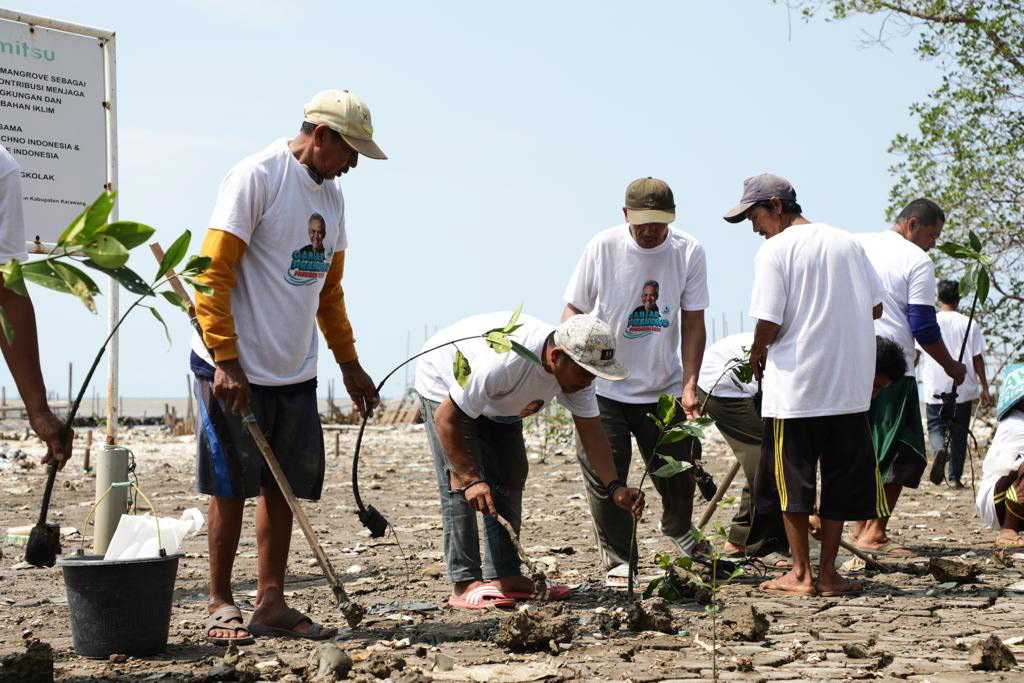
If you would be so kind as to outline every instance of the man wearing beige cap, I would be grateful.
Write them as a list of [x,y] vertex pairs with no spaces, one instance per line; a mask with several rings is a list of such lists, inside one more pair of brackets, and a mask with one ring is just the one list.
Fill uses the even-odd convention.
[[[668,227],[675,219],[675,201],[670,187],[664,181],[649,177],[636,180],[627,187],[623,212],[627,223],[600,232],[587,244],[566,289],[563,319],[589,312],[608,322],[615,334],[619,356],[632,372],[628,379],[613,383],[598,379],[595,388],[602,422],[611,442],[618,476],[625,481],[630,467],[632,439],[636,439],[641,453],[652,472],[660,467],[661,459],[653,453],[659,430],[647,414],[653,412],[662,393],[682,400],[677,420],[698,415],[697,383],[705,344],[704,309],[709,305],[704,248],[692,235]],[[632,519],[605,496],[582,443],[577,450],[609,586],[627,584]],[[698,542],[691,523],[694,478],[686,473],[670,478],[652,478],[664,504],[660,528],[686,554],[701,554],[706,548]],[[683,461],[700,456],[700,443],[689,438],[664,446],[661,451]]]
[[[209,496],[210,614],[205,626],[206,639],[216,644],[252,642],[252,635],[287,636],[321,640],[335,635],[336,629],[322,627],[285,603],[283,591],[293,515],[241,420],[250,411],[266,435],[294,492],[300,499],[319,500],[325,468],[323,438],[316,401],[318,325],[339,365],[347,391],[359,412],[370,412],[379,400],[373,382],[359,364],[341,286],[347,240],[343,196],[337,179],[357,165],[359,154],[377,159],[387,158],[374,141],[369,109],[358,96],[340,89],[320,92],[306,105],[300,132],[291,140],[283,138],[237,164],[223,179],[201,252],[213,260],[202,279],[214,292],[196,296],[196,313],[203,333],[193,338],[191,361],[199,407],[197,418],[197,490]],[[245,499],[259,497],[255,518],[258,561],[256,608],[247,626],[232,598],[231,573],[240,535]]]

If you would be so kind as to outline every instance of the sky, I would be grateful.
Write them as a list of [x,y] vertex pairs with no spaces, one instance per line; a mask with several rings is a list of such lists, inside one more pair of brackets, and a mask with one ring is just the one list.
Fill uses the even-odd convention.
[[[894,134],[914,129],[907,109],[940,80],[934,66],[917,61],[910,37],[883,48],[863,46],[863,31],[878,27],[874,19],[806,23],[768,0],[609,2],[279,2],[268,0],[170,0],[159,3],[14,0],[12,9],[117,31],[120,218],[150,224],[165,247],[185,228],[192,230],[197,251],[222,177],[238,160],[298,131],[304,103],[318,90],[344,87],[362,96],[372,110],[376,140],[390,157],[387,161],[364,160],[343,178],[349,242],[344,287],[362,364],[376,380],[422,344],[425,334],[471,314],[516,308],[555,323],[563,306],[563,290],[584,245],[598,231],[622,222],[623,190],[636,177],[656,176],[671,184],[677,205],[676,227],[697,237],[707,250],[711,299],[707,328],[746,329],[753,257],[762,240],[746,224],[727,225],[720,215],[738,201],[743,178],[768,170],[791,180],[807,217],[858,232],[884,229],[892,159],[885,151]],[[131,397],[184,396],[190,328],[184,316],[162,303],[173,343],[145,310],[125,323],[121,339],[121,395]],[[66,395],[68,363],[74,363],[76,386],[106,333],[105,297],[96,316],[69,297],[34,288],[43,369],[48,388]],[[320,392],[341,374],[325,345],[320,344]],[[149,250],[141,247],[130,263],[144,277],[156,271]],[[404,388],[402,372],[383,391],[395,396]],[[106,393],[102,368],[87,393]],[[4,366],[0,380],[11,396],[14,382]]]

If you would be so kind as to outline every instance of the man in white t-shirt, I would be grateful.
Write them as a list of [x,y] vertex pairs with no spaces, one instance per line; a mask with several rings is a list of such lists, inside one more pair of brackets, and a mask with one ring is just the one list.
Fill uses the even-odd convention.
[[[194,335],[191,358],[199,407],[197,418],[197,491],[209,495],[210,615],[205,625],[206,639],[218,645],[252,643],[252,635],[285,635],[320,640],[332,637],[338,630],[321,626],[285,603],[283,588],[292,528],[292,513],[242,422],[248,413],[255,416],[297,498],[319,500],[325,468],[323,438],[316,402],[318,325],[340,368],[346,388],[359,412],[370,412],[378,400],[373,382],[359,364],[341,285],[347,241],[343,198],[337,178],[357,166],[359,154],[378,159],[387,158],[373,140],[370,112],[361,99],[345,90],[321,91],[306,105],[299,135],[279,140],[231,168],[221,185],[201,252],[213,260],[201,278],[214,292],[196,295],[196,313],[203,335]],[[246,498],[260,497],[256,512],[258,571],[256,608],[247,627],[232,598],[231,577]]]
[[[40,366],[35,311],[28,293],[22,294],[0,286],[0,306],[13,335],[13,342],[8,342],[6,335],[0,333],[0,346],[29,418],[30,427],[48,448],[42,463],[54,462],[59,469],[72,454],[73,433],[69,429],[65,434],[65,423],[53,414],[48,403]],[[7,149],[0,144],[0,265],[28,261],[22,203],[21,169]]]
[[[620,382],[596,381],[596,389],[602,422],[612,444],[616,469],[623,480],[629,472],[633,437],[651,472],[662,462],[653,452],[659,429],[647,415],[655,410],[660,395],[669,394],[682,401],[677,420],[697,415],[698,403],[696,387],[705,341],[704,310],[709,305],[705,253],[699,242],[690,234],[668,227],[676,219],[673,193],[666,182],[649,177],[635,180],[627,187],[623,212],[627,223],[600,232],[587,245],[565,290],[563,320],[580,313],[591,313],[608,322],[616,336],[619,356],[631,371],[630,378]],[[632,522],[628,514],[608,501],[594,472],[588,466],[588,455],[578,445],[577,452],[595,525],[595,531],[611,584],[621,583],[629,560]],[[691,524],[694,478],[685,473],[669,478],[652,477],[664,505],[660,528],[685,554],[693,554],[698,543]],[[690,438],[663,447],[663,453],[683,461],[700,457],[700,441]]]
[[[873,319],[881,315],[883,288],[869,261],[853,235],[823,223],[812,223],[803,217],[792,184],[776,175],[764,174],[746,179],[741,202],[723,217],[734,224],[749,218],[755,232],[767,238],[756,256],[750,315],[758,320],[749,360],[763,390],[762,413],[765,419],[765,444],[755,486],[759,510],[781,509],[794,567],[782,577],[762,583],[762,590],[792,594],[833,596],[861,591],[862,585],[844,579],[836,572],[835,561],[844,521],[867,519],[885,514],[885,502],[872,449],[867,414],[872,392],[876,353]],[[822,489],[818,513],[821,519],[821,553],[817,582],[811,570],[808,545],[809,516],[815,511],[817,470],[820,462]]]
[[953,488],[960,489],[965,487],[960,480],[967,451],[967,438],[975,401],[979,400],[983,406],[991,405],[984,355],[986,347],[984,338],[977,320],[969,324],[969,318],[957,311],[960,301],[959,285],[957,281],[943,280],[938,285],[938,312],[936,317],[944,345],[957,356],[966,336],[965,356],[970,358],[963,383],[956,387],[956,398],[946,406],[942,397],[953,392],[953,382],[938,363],[928,353],[921,354],[917,372],[922,383],[926,406],[929,442],[934,457],[929,477],[933,483],[940,484],[945,478]]
[[[506,326],[509,313],[495,313],[469,317],[439,332],[424,344],[425,354],[417,361],[415,388],[421,400],[441,501],[447,576],[454,586],[448,604],[465,610],[508,605],[534,597],[535,587],[531,579],[522,575],[517,549],[494,515],[499,513],[518,533],[521,525],[522,498],[528,471],[522,421],[555,398],[571,412],[606,497],[629,515],[638,516],[644,503],[640,490],[626,487],[613,464],[610,444],[601,424],[592,381],[596,376],[610,382],[625,380],[630,374],[618,360],[615,340],[607,324],[591,315],[575,316],[556,328],[529,316],[521,316],[511,338],[520,345],[515,352],[495,353],[481,337],[489,330]],[[476,512],[484,512],[484,533],[488,554],[481,560]],[[548,586],[548,596],[557,599],[567,596],[568,588],[556,584]],[[456,366],[463,370],[468,362],[469,378],[456,376]]]
[[[936,321],[934,304],[936,292],[934,265],[927,253],[935,244],[944,225],[946,215],[938,205],[927,199],[916,199],[908,204],[898,215],[891,229],[875,233],[858,234],[857,238],[882,282],[885,292],[882,317],[875,322],[876,334],[894,339],[902,347],[908,368],[906,376],[887,387],[872,399],[869,416],[875,453],[890,512],[894,510],[903,487],[917,488],[927,463],[917,385],[914,375],[915,341],[958,383],[963,380],[965,367],[953,358],[943,341]],[[854,524],[851,534],[855,544],[863,550],[879,555],[910,556],[914,552],[893,542],[887,532],[889,516]]]

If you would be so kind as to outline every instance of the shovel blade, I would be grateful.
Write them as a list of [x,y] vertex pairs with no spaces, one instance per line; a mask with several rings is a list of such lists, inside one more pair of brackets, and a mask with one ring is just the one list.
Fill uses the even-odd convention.
[[48,524],[42,525],[38,524],[32,528],[25,550],[25,561],[36,567],[51,567],[55,565],[57,555],[61,552],[60,539],[60,526],[56,524]]

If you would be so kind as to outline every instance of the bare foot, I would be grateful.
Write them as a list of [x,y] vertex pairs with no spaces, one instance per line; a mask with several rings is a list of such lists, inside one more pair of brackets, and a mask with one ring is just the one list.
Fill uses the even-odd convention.
[[878,537],[870,537],[865,533],[860,536],[853,545],[858,548],[869,553],[876,555],[882,555],[890,557],[914,557],[915,553],[911,550],[901,546],[885,535]]
[[1024,543],[1020,537],[1019,533],[1012,529],[1005,529],[1000,530],[994,542],[995,547],[1000,549],[1024,547]]
[[724,554],[729,555],[745,555],[745,546],[736,545],[728,541],[723,545],[723,550]]
[[829,572],[822,572],[816,584],[818,594],[824,597],[832,597],[859,593],[863,591],[863,584],[858,582],[845,579],[835,571]]
[[792,570],[781,577],[763,582],[759,587],[762,590],[768,592],[781,593],[806,596],[813,596],[817,594],[810,572],[800,579]]

